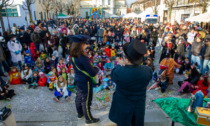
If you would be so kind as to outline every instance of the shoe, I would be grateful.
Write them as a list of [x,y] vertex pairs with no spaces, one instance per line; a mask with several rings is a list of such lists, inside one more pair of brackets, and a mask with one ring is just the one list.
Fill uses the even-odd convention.
[[87,125],[96,123],[100,122],[100,119],[96,118],[91,119],[93,120],[86,120],[86,122],[85,122]]
[[84,115],[82,115],[78,114],[78,120],[80,120],[84,118]]

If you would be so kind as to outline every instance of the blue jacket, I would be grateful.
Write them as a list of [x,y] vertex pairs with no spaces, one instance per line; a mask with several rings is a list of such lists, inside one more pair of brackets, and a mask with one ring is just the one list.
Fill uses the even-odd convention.
[[146,97],[146,89],[149,82],[152,78],[152,69],[149,67],[144,65],[140,66],[129,65],[124,67],[122,66],[117,66],[112,70],[111,77],[114,82],[115,82],[116,86],[116,90],[114,94],[113,95],[113,99],[109,115],[110,120],[111,120],[116,123],[117,123],[117,126],[130,126],[131,124],[132,119],[134,116],[136,121],[136,125],[140,126],[144,126],[145,105]]
[[33,60],[31,56],[25,56],[24,59],[25,64],[33,64]]
[[[77,67],[81,70],[86,71],[89,75],[93,77],[96,76],[97,72],[98,74],[99,69],[97,67],[93,67],[93,65],[91,63],[90,59],[86,56],[81,55],[79,58],[74,58],[75,62],[75,64],[72,62],[75,72],[75,81],[77,86],[81,88],[79,89],[84,88],[88,87],[87,86],[87,82],[89,82],[91,85],[92,83],[92,82],[91,78],[87,76],[76,68],[77,65]],[[76,64],[76,66],[74,65]]]

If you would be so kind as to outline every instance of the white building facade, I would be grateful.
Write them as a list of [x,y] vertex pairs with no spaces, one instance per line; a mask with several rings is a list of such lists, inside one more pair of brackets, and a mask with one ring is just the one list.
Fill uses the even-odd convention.
[[[1,13],[2,13],[3,18],[4,22],[5,30],[8,30],[9,26],[12,27],[14,23],[15,24],[18,26],[22,26],[24,25],[28,26],[30,24],[30,20],[29,11],[24,9],[25,8],[26,8],[24,4],[22,4],[26,1],[24,0],[15,0],[12,5],[7,7],[8,8],[3,8]],[[35,4],[33,4],[32,6],[31,4],[31,8],[32,18],[34,22],[36,19],[36,13]],[[2,33],[2,28],[1,31]],[[0,24],[1,26],[1,22]]]
[[[165,23],[169,22],[174,23],[172,22],[177,21],[179,24],[187,18],[194,15],[198,15],[202,13],[202,6],[198,3],[194,3],[189,0],[177,0],[175,4],[172,9],[171,16],[171,20],[169,20],[169,13],[167,5],[164,2],[164,0],[152,0],[152,2],[147,0],[139,0],[131,5],[131,9],[133,13],[134,12],[138,14],[141,13],[150,14],[154,14],[154,8],[155,2],[159,3],[157,6],[157,14],[159,18],[159,21]],[[207,9],[207,12],[210,12],[210,5]],[[210,4],[210,0],[208,0],[209,5]],[[156,2],[159,1],[161,2]]]
[[127,14],[127,7],[126,0],[80,0],[80,16],[83,18],[88,18],[90,15],[90,8],[98,7],[103,8],[103,13],[105,18],[109,18],[112,15],[117,15],[119,16],[125,14],[123,15]]

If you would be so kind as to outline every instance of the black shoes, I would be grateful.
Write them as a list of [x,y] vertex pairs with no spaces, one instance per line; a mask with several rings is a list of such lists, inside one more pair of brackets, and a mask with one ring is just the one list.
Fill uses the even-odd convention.
[[86,120],[86,124],[92,124],[100,122],[100,119],[96,118],[91,119],[93,120]]
[[84,117],[84,115],[80,114],[82,115],[78,114],[78,119],[83,119]]

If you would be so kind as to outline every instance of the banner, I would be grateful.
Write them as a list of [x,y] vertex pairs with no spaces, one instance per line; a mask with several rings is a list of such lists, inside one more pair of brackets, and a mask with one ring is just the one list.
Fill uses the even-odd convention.
[[103,8],[90,8],[90,17],[88,18],[93,19],[102,19],[103,17]]

